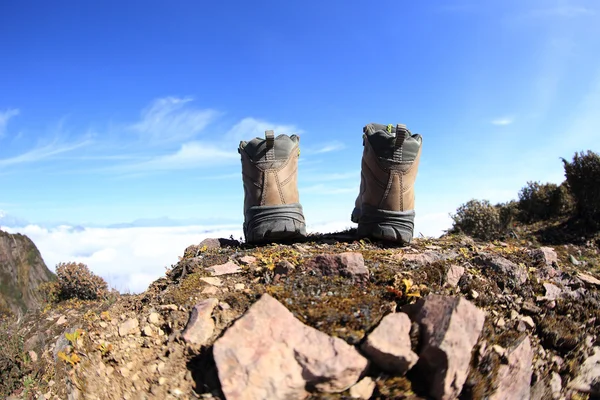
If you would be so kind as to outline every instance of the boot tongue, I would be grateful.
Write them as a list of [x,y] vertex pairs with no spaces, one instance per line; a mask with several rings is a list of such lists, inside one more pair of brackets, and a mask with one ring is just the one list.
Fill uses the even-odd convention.
[[421,145],[420,135],[412,135],[405,125],[399,124],[397,126],[372,123],[366,126],[363,130],[369,142],[379,158],[386,159],[392,161],[401,161],[400,158],[404,161],[413,161]]
[[[241,147],[253,161],[265,161],[284,160],[288,158],[292,149],[299,143],[299,138],[296,134],[290,136],[282,134],[274,138],[270,138],[268,134],[266,139],[257,137],[246,143],[242,142]],[[273,160],[270,160],[269,149],[272,149],[271,155],[273,156]],[[273,141],[270,144],[269,141]]]

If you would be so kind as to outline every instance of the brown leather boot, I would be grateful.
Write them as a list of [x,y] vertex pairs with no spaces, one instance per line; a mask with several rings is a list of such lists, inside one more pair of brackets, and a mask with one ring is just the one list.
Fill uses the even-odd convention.
[[395,127],[372,123],[364,127],[363,143],[364,147],[361,170],[361,180],[360,191],[351,218],[353,222],[358,223],[357,234],[361,237],[369,237],[402,243],[410,243],[413,236],[415,211],[414,186],[417,174],[423,138],[419,135],[412,135],[405,125],[400,124]]
[[275,138],[272,130],[265,133],[265,139],[256,138],[248,142],[241,141],[238,151],[241,155],[243,184],[244,188],[244,233],[247,243],[260,243],[287,240],[306,236],[305,221],[297,187],[297,175],[299,152],[299,137],[295,135],[280,135]]

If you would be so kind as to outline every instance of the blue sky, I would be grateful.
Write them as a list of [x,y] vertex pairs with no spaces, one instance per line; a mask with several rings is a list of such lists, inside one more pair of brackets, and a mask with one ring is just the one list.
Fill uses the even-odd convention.
[[309,224],[347,223],[359,185],[362,127],[369,122],[404,123],[425,140],[417,186],[417,230],[433,236],[449,225],[448,213],[473,197],[506,202],[529,180],[560,182],[564,177],[559,157],[570,158],[576,150],[600,150],[600,5],[595,1],[520,0],[504,1],[390,1],[368,2],[331,1],[177,2],[108,0],[100,2],[63,1],[1,2],[0,14],[0,210],[41,226],[53,222],[92,227],[162,217],[206,224],[239,224],[242,220],[242,189],[237,144],[269,130],[301,136],[300,196]]

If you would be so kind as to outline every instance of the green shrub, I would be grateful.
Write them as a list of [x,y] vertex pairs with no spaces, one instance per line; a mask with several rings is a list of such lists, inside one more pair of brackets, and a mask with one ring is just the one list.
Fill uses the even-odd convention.
[[499,215],[500,227],[500,232],[506,232],[514,228],[514,223],[519,220],[520,214],[519,206],[517,201],[512,200],[506,203],[497,204],[495,207],[498,211]]
[[600,227],[600,155],[588,150],[587,153],[582,152],[578,154],[575,153],[572,163],[562,158],[564,166],[565,174],[568,187],[575,200],[577,214],[590,226],[596,228]]
[[572,199],[566,186],[564,183],[559,186],[551,183],[541,184],[537,182],[527,182],[526,186],[522,188],[519,194],[519,198],[518,207],[520,212],[519,217],[520,220],[527,223],[546,220],[564,215],[570,212],[572,208]]
[[85,264],[70,262],[68,263],[60,263],[56,266],[56,270],[58,290],[56,294],[58,300],[66,300],[74,298],[85,300],[94,300],[107,297],[108,293],[108,286],[105,280],[91,272]]
[[487,200],[472,200],[460,206],[457,210],[456,214],[452,215],[453,225],[451,232],[462,232],[475,238],[483,240],[491,240],[499,238],[502,234],[502,228],[500,218],[500,213],[498,209],[490,204]]

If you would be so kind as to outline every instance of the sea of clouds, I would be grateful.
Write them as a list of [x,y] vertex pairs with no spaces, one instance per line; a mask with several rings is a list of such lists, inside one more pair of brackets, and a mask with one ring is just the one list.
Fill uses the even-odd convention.
[[[21,233],[31,238],[38,248],[47,266],[54,271],[57,263],[71,261],[85,263],[94,273],[103,277],[111,287],[123,293],[139,293],[144,291],[150,283],[164,275],[167,268],[177,263],[178,257],[182,256],[186,247],[192,244],[197,244],[208,237],[240,238],[244,235],[240,224],[143,227],[87,227],[64,225],[49,227],[30,224],[20,227],[1,227],[9,233]],[[432,214],[417,218],[414,235],[438,236],[451,225],[448,215],[440,214]],[[309,232],[333,232],[356,226],[348,221],[331,221],[306,226]]]

